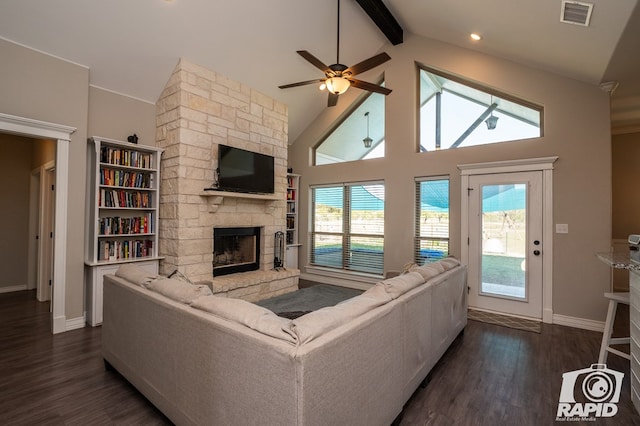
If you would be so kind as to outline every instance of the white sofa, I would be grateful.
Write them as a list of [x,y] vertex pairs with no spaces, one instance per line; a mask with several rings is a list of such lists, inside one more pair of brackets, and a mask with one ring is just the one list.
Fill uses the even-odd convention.
[[321,309],[292,320],[281,318],[268,310],[245,301],[208,295],[206,286],[199,287],[180,281],[153,276],[132,266],[124,266],[114,275],[104,276],[103,356],[107,365],[116,369],[170,419],[178,425],[388,425],[401,413],[403,406],[467,323],[466,269],[451,257],[433,264],[412,268],[410,272],[382,281],[360,295],[334,306]]

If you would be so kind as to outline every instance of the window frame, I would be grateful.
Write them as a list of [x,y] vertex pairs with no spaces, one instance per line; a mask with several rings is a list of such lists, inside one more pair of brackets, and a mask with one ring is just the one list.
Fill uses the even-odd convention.
[[[374,180],[370,181],[365,181],[341,183],[314,185],[310,186],[310,210],[309,243],[308,262],[310,267],[315,268],[325,268],[332,271],[349,274],[354,274],[380,277],[384,277],[384,245],[385,241],[384,226],[384,220],[386,205],[383,199],[382,220],[383,229],[381,234],[358,233],[352,232],[351,220],[352,216],[351,200],[352,188],[359,186],[368,186],[379,185],[386,189],[384,180]],[[316,195],[315,190],[322,188],[342,188],[342,228],[341,232],[315,231],[316,225]],[[381,240],[382,244],[381,257],[382,261],[379,273],[355,269],[350,265],[349,256],[352,251],[352,238],[368,238]],[[319,263],[315,263],[315,238],[320,235],[325,235],[331,237],[340,237],[341,241],[341,266],[337,267]]]
[[[363,90],[363,93],[358,96],[340,115],[327,129],[321,136],[317,142],[311,147],[311,152],[310,159],[312,167],[320,167],[329,165],[355,161],[361,161],[366,160],[366,154],[361,158],[353,160],[346,160],[328,164],[317,164],[317,158],[316,151],[344,122],[351,118],[358,108],[371,96],[376,93]],[[367,152],[367,154],[372,151],[381,143],[386,143],[386,96],[382,94],[384,101],[385,123],[384,136],[380,141],[372,146],[370,151]],[[383,73],[374,83],[378,85],[381,85],[385,83],[385,77]]]
[[[430,152],[433,151],[423,151],[421,144],[421,109],[423,105],[421,102],[420,72],[423,71],[434,74],[457,83],[488,94],[520,105],[540,112],[540,125],[539,123],[540,134],[535,138],[540,138],[544,137],[544,124],[545,110],[544,106],[535,103],[482,84],[478,82],[443,70],[428,66],[416,61],[415,63],[416,67],[416,117],[418,117],[416,125],[416,144],[415,148],[417,153]],[[505,142],[494,142],[486,145]],[[525,140],[523,139],[518,139],[513,141]],[[477,146],[485,146],[484,145],[475,145]]]

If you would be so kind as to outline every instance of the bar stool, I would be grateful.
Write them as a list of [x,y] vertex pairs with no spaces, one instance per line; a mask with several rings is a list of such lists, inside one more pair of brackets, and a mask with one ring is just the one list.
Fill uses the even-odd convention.
[[612,333],[618,304],[621,303],[628,305],[630,304],[630,299],[629,292],[617,292],[615,293],[604,293],[604,296],[609,299],[609,303],[607,316],[603,332],[603,337],[600,350],[598,364],[606,364],[608,352],[615,354],[629,360],[631,359],[630,355],[619,350],[612,348],[611,345],[624,344],[630,344],[630,337],[614,338],[611,337]]

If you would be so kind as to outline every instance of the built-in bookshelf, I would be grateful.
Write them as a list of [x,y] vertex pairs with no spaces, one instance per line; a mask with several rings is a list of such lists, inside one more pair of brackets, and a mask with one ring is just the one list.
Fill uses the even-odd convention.
[[289,173],[287,176],[287,194],[286,217],[286,234],[285,238],[286,252],[285,266],[291,268],[298,268],[298,251],[301,244],[299,242],[299,195],[300,175]]
[[90,191],[88,208],[87,239],[85,254],[87,297],[87,320],[92,326],[102,323],[102,277],[108,273],[114,273],[121,264],[134,262],[151,272],[158,273],[158,216],[161,149],[93,136],[89,141],[91,145],[88,150],[88,182]]

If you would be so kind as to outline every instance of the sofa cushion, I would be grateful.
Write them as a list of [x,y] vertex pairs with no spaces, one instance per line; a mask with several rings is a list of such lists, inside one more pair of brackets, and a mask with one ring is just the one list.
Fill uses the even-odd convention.
[[426,280],[419,272],[409,272],[380,282],[393,300],[410,290],[424,283]]
[[136,264],[122,264],[115,273],[115,275],[128,281],[132,283],[140,286],[145,287],[150,283],[158,279],[158,275],[148,271],[145,269],[135,265]]
[[267,309],[249,302],[239,299],[214,296],[204,296],[197,299],[191,304],[192,307],[215,315],[222,318],[241,324],[261,333],[276,338],[295,344],[297,340],[295,335],[290,329],[291,320],[277,316],[275,313]]
[[300,344],[308,342],[350,321],[359,316],[391,301],[392,300],[382,284],[378,283],[363,293],[355,297],[346,300],[334,306],[323,308],[300,317],[292,321],[291,328],[297,337]]
[[409,273],[417,273],[422,276],[422,277],[425,282],[434,277],[444,272],[445,271],[444,266],[439,263],[439,261],[437,262],[428,263],[421,266],[415,266],[409,269]]
[[190,304],[196,299],[202,296],[212,295],[211,289],[205,285],[194,285],[183,281],[170,278],[162,278],[150,282],[147,286],[148,289],[159,293],[171,299],[181,303]]
[[441,264],[444,268],[446,270],[448,270],[460,265],[460,261],[454,257],[449,256],[438,261],[437,263]]

